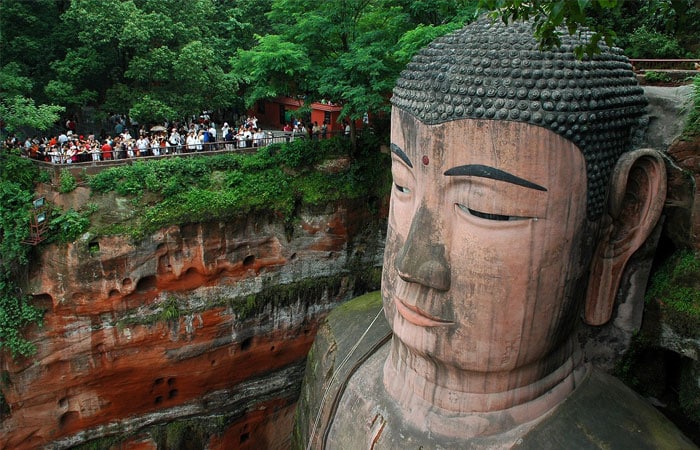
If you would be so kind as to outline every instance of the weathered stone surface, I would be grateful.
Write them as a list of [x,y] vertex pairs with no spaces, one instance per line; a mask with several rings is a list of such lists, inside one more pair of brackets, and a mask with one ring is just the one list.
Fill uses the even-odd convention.
[[688,106],[692,92],[692,85],[683,85],[685,86],[672,87],[644,86],[644,93],[649,102],[648,109],[649,122],[645,136],[645,146],[666,152],[682,132],[685,124],[685,119],[689,111]]
[[96,238],[87,235],[72,245],[52,245],[43,250],[30,274],[28,290],[47,311],[43,327],[33,330],[30,337],[39,350],[34,358],[18,361],[3,357],[4,384],[2,388],[9,410],[0,423],[0,448],[67,448],[90,440],[112,436],[132,437],[128,448],[152,448],[157,443],[151,431],[162,424],[186,419],[215,417],[221,424],[207,439],[207,448],[260,448],[257,443],[266,442],[265,448],[283,448],[289,445],[292,410],[298,394],[305,358],[319,320],[332,307],[372,286],[372,270],[381,264],[385,220],[359,202],[303,212],[290,239],[282,221],[266,216],[252,216],[225,223],[201,223],[169,227],[135,244],[120,236]]
[[[562,403],[535,422],[526,437],[519,438],[513,434],[482,436],[467,441],[437,442],[435,437],[406,423],[397,424],[397,418],[411,413],[404,410],[386,393],[381,378],[381,370],[368,370],[372,365],[381,369],[388,352],[388,345],[382,345],[386,333],[390,330],[382,315],[376,323],[372,319],[381,308],[378,292],[350,301],[333,310],[322,323],[307,364],[305,383],[302,388],[292,444],[293,449],[316,448],[352,448],[396,449],[401,448],[445,448],[494,449],[508,448],[531,449],[569,449],[612,448],[616,449],[667,448],[691,449],[697,447],[677,431],[659,412],[616,379],[594,369],[587,370],[574,391]],[[358,349],[354,348],[350,335],[363,336]],[[367,397],[380,400],[368,407]]]
[[[669,156],[675,160],[680,167],[686,171],[686,177],[681,180],[686,189],[681,190],[677,188],[677,192],[685,192],[681,201],[676,202],[684,206],[678,214],[679,216],[678,224],[674,230],[677,230],[675,234],[681,236],[687,236],[686,241],[681,243],[692,246],[696,251],[700,250],[700,205],[700,196],[697,192],[697,187],[700,182],[700,137],[690,141],[679,140],[672,145],[668,152]],[[685,180],[690,177],[690,181]]]

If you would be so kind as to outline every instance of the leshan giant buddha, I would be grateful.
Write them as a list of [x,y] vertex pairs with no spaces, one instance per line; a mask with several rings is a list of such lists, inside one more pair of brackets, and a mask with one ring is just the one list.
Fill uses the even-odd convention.
[[562,47],[541,52],[528,24],[505,25],[482,20],[436,40],[416,55],[398,80],[392,96],[391,143],[393,180],[381,291],[385,323],[366,298],[355,299],[332,313],[318,335],[310,356],[295,427],[294,444],[301,448],[355,449],[360,448],[691,448],[695,447],[654,409],[617,380],[586,365],[575,331],[581,316],[593,326],[609,321],[623,268],[659,221],[666,187],[664,161],[652,150],[632,150],[632,141],[644,117],[646,101],[629,64],[619,49],[604,48],[601,54],[581,61],[572,54],[579,37],[562,36]]

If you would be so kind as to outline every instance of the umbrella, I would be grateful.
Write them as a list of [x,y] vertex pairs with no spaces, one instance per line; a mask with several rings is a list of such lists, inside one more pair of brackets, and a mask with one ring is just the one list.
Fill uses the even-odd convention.
[[150,128],[150,131],[153,132],[158,132],[167,131],[167,129],[163,126],[158,125]]

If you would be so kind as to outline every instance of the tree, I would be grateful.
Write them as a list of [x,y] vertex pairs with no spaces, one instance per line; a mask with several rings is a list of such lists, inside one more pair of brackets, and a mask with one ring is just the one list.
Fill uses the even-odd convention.
[[[85,105],[109,105],[113,112],[132,112],[141,121],[159,121],[166,117],[183,117],[199,113],[203,110],[225,107],[236,101],[237,86],[230,74],[228,59],[237,49],[228,44],[251,42],[252,28],[238,14],[237,6],[245,2],[230,0],[188,0],[72,0],[60,15],[49,20],[63,31],[60,37],[62,51],[52,62],[45,61],[49,75],[42,87],[46,95],[68,108],[71,114],[79,113]],[[255,18],[257,22],[263,22],[259,13]],[[248,8],[254,12],[258,6]]]
[[258,37],[258,45],[248,50],[240,50],[232,61],[234,71],[240,74],[240,81],[248,86],[246,102],[250,106],[257,100],[283,94],[304,98],[306,103],[325,99],[342,106],[340,118],[350,120],[353,148],[356,142],[355,121],[368,113],[380,114],[388,112],[390,92],[401,69],[416,50],[433,38],[462,24],[459,12],[468,6],[474,11],[476,1],[437,1],[441,7],[422,18],[424,25],[417,31],[414,16],[430,9],[427,2],[376,0],[349,0],[337,2],[316,2],[309,0],[274,0],[267,17],[275,26],[275,34]]
[[599,51],[598,44],[603,40],[608,46],[617,45],[627,49],[636,57],[683,57],[689,49],[697,48],[700,43],[700,10],[695,2],[687,0],[534,0],[525,2],[520,0],[480,0],[480,7],[490,11],[492,16],[500,19],[507,23],[514,20],[533,20],[535,33],[543,48],[559,45],[560,41],[556,29],[562,25],[571,34],[579,32],[583,26],[592,32],[590,43],[575,50],[579,56],[594,54]]
[[20,68],[19,64],[12,62],[0,68],[0,119],[4,121],[6,130],[10,132],[14,132],[24,127],[36,129],[44,131],[49,129],[58,119],[64,108],[56,105],[35,105],[34,100],[28,96],[32,86],[31,80],[20,75]]

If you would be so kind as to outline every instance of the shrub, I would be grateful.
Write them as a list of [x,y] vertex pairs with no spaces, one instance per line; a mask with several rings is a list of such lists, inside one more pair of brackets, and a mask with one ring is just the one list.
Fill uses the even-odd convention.
[[654,71],[646,71],[644,75],[645,81],[651,83],[658,82],[667,83],[673,81],[670,75],[666,73],[662,72]]
[[[314,164],[330,156],[345,154],[347,139],[314,140],[300,139],[288,144],[279,144],[262,148],[254,154],[227,154],[223,155],[164,159],[156,161],[141,162],[105,170],[89,179],[90,186],[97,192],[115,191],[124,196],[133,196],[136,213],[130,220],[131,236],[136,239],[167,225],[224,219],[256,211],[270,211],[290,222],[298,201],[315,205],[343,198],[356,198],[368,195],[374,198],[388,193],[389,157],[380,153],[372,136],[361,136],[363,156],[354,161],[350,169],[338,174],[317,173]],[[146,191],[158,194],[157,202],[147,204],[141,195]],[[112,226],[108,230],[103,228],[101,232],[123,233],[124,227]],[[157,199],[152,196],[147,196],[149,203]]]
[[36,165],[31,160],[20,156],[19,150],[14,149],[10,150],[1,150],[7,154],[0,165],[0,172],[2,175],[2,179],[17,184],[19,188],[28,191],[33,190],[33,184],[39,176],[40,172]]
[[67,193],[71,192],[76,189],[77,185],[77,181],[76,180],[69,170],[61,170],[59,178],[59,184],[58,191],[61,193]]
[[646,297],[647,302],[656,301],[660,303],[663,311],[671,325],[680,333],[690,336],[700,336],[700,257],[691,251],[686,250],[677,252],[658,269],[653,276]]
[[77,212],[70,208],[68,211],[52,219],[49,224],[49,228],[52,238],[62,243],[72,242],[82,234],[87,231],[90,225],[90,219],[86,216],[90,213],[82,214]]
[[636,29],[628,36],[626,45],[622,44],[630,58],[654,58],[658,59],[681,58],[685,56],[685,52],[679,42],[674,38],[665,34],[652,30],[645,25]]

